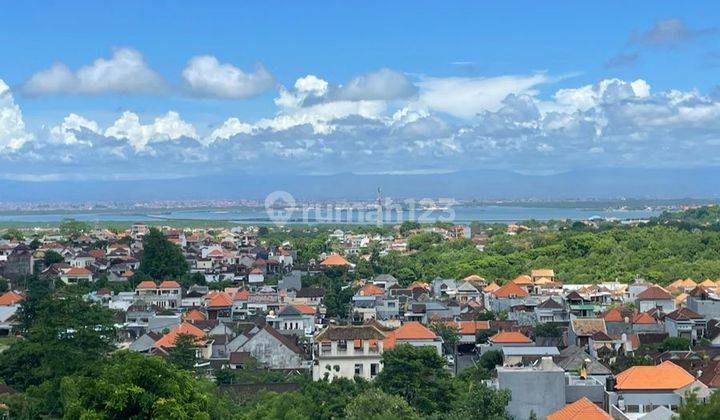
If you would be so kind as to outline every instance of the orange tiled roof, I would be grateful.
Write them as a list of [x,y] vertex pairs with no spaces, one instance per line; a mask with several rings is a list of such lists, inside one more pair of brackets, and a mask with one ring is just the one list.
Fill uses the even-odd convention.
[[398,329],[391,331],[386,334],[387,338],[383,340],[383,347],[386,349],[394,348],[397,340],[434,340],[438,337],[434,332],[417,321],[413,321],[404,324]]
[[683,292],[684,293],[681,293],[674,298],[676,304],[680,304],[684,303],[689,295],[687,293]]
[[463,279],[465,281],[476,282],[480,282],[485,280],[484,278],[476,274],[473,274],[468,276]]
[[658,322],[652,316],[647,313],[642,312],[637,314],[633,317],[633,323],[636,324],[655,324]]
[[373,296],[384,295],[385,291],[381,288],[372,284],[368,284],[364,286],[357,292],[361,296]]
[[695,377],[684,369],[670,361],[666,361],[656,366],[634,366],[622,372],[616,376],[616,388],[619,390],[676,390],[694,382]]
[[514,283],[518,285],[531,285],[534,283],[529,275],[520,275],[511,281]]
[[609,414],[601,409],[586,397],[584,397],[579,400],[571,404],[567,405],[561,409],[551,414],[547,417],[547,420],[608,420],[613,418]]
[[207,316],[202,312],[196,309],[192,309],[185,314],[185,320],[188,321],[203,321],[207,319]]
[[458,333],[464,335],[474,335],[479,330],[489,330],[490,328],[489,321],[448,321],[447,324],[455,327],[458,329]]
[[489,338],[489,341],[492,341],[494,343],[530,343],[532,342],[528,337],[523,334],[519,332],[500,332]]
[[147,281],[142,281],[138,284],[136,288],[139,289],[152,289],[157,288],[157,284],[153,281],[145,280]]
[[233,301],[227,293],[223,292],[214,292],[209,295],[208,300],[208,307],[227,307],[233,305]]
[[715,282],[710,279],[705,279],[703,282],[699,283],[699,286],[708,287],[715,287]]
[[494,282],[492,282],[492,283],[486,286],[483,290],[483,292],[490,293],[494,292],[495,291],[501,287]]
[[159,288],[179,288],[181,287],[180,284],[175,281],[171,280],[167,280],[160,283]]
[[300,312],[303,314],[308,315],[315,315],[316,311],[315,309],[310,306],[302,304],[295,304],[291,306],[293,306]]
[[621,312],[618,308],[612,308],[608,310],[603,314],[603,319],[607,322],[622,322],[625,320],[624,319]]
[[14,305],[18,303],[24,299],[23,296],[13,291],[8,291],[0,296],[0,306],[7,306]]
[[91,275],[92,273],[91,271],[86,269],[87,268],[79,267],[72,267],[65,271],[66,276],[67,275]]
[[501,298],[507,298],[511,296],[515,296],[519,298],[523,298],[528,296],[529,294],[528,292],[520,287],[512,281],[510,281],[493,292],[492,292],[496,297]]
[[195,326],[187,322],[183,322],[183,323],[176,327],[168,333],[159,339],[154,345],[156,347],[174,347],[174,343],[178,336],[182,334],[186,334],[191,335],[197,339],[204,339],[206,335],[202,330]]
[[249,298],[250,292],[246,289],[242,289],[237,292],[234,297],[235,300],[246,300]]
[[349,263],[346,259],[341,256],[336,254],[332,254],[320,263],[320,265],[325,266],[347,266],[350,264]]

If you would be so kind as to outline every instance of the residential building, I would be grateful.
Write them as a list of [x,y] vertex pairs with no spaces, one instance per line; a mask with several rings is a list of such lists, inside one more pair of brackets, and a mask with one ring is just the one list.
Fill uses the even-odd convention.
[[707,320],[701,315],[688,308],[680,308],[670,313],[665,316],[665,330],[670,337],[681,337],[688,338],[693,344],[705,335],[705,331],[707,327]]
[[657,309],[666,314],[675,310],[675,302],[673,296],[664,289],[656,285],[651,285],[642,292],[637,295],[637,306],[640,312],[646,312],[652,309]]
[[321,331],[315,336],[314,353],[314,361],[312,372],[314,381],[326,378],[332,380],[339,377],[352,378],[359,376],[369,380],[374,378],[382,370],[382,357],[384,341],[386,337],[385,333],[373,325],[368,324],[357,326],[338,326],[332,325]]
[[669,361],[666,361],[658,365],[652,366],[634,366],[617,375],[609,386],[608,393],[608,404],[610,408],[609,412],[615,418],[621,418],[633,420],[640,419],[660,406],[664,406],[675,413],[683,400],[684,394],[678,391],[694,383],[697,378],[679,366]]

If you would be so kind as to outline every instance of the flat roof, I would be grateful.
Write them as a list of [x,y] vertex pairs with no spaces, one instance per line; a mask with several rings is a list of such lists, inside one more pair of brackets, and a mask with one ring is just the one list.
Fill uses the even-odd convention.
[[506,356],[559,356],[560,353],[557,347],[524,346],[505,346],[501,349]]

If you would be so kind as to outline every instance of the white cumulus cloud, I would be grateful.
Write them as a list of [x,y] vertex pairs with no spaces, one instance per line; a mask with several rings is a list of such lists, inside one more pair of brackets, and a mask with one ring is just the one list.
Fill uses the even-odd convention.
[[87,94],[91,95],[111,93],[130,94],[152,94],[164,91],[166,87],[164,80],[148,66],[143,57],[138,51],[130,48],[116,49],[110,59],[98,58],[92,64],[84,66],[74,72],[66,65],[62,63],[56,63],[49,68],[34,74],[24,85],[23,89],[26,93],[34,95],[53,94]]
[[151,143],[175,140],[185,137],[195,139],[197,138],[197,133],[193,125],[182,120],[177,112],[171,111],[164,115],[156,118],[152,124],[142,125],[137,114],[127,111],[119,118],[113,124],[104,131],[105,136],[112,137],[119,139],[126,139],[132,146],[136,150],[143,150]]
[[66,144],[75,144],[79,143],[86,144],[91,144],[90,141],[77,139],[78,134],[85,130],[97,134],[101,133],[98,123],[73,113],[66,116],[61,124],[56,126],[51,129],[51,135],[52,139],[58,142]]
[[201,96],[235,99],[249,98],[261,94],[274,86],[274,76],[263,66],[258,64],[254,72],[245,72],[232,64],[220,63],[216,57],[208,55],[192,57],[181,74],[192,93]]
[[423,106],[431,110],[445,113],[462,118],[470,118],[483,111],[496,111],[501,107],[504,99],[511,94],[520,95],[518,94],[536,95],[535,87],[548,81],[548,77],[544,73],[524,76],[473,77],[425,78],[419,82],[420,91],[419,92],[418,105]]
[[25,126],[20,108],[15,102],[10,90],[6,83],[0,78],[0,153],[11,152],[20,149],[24,144],[33,139],[33,136],[27,132]]

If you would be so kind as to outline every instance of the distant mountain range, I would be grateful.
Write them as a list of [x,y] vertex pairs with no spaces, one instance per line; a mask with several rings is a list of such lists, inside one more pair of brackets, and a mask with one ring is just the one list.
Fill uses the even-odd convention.
[[369,200],[375,198],[378,186],[382,189],[383,196],[397,198],[443,198],[488,200],[497,199],[513,200],[535,198],[544,200],[603,198],[720,198],[720,168],[708,168],[675,170],[663,169],[599,169],[579,170],[549,175],[532,175],[496,170],[462,171],[442,174],[376,175],[341,174],[329,175],[226,174],[163,180],[119,181],[95,181],[33,182],[0,180],[0,202],[116,201],[120,202],[163,200],[263,199],[268,193],[278,190],[290,192],[298,200],[323,200],[340,199]]

